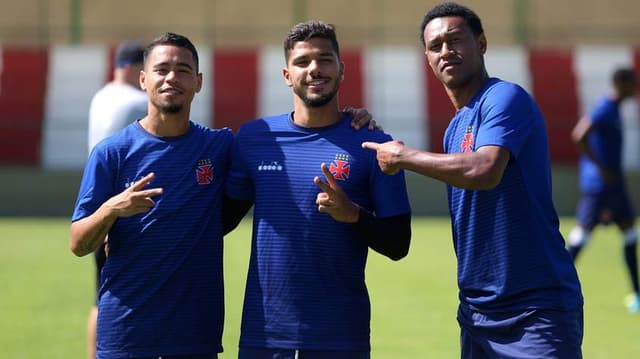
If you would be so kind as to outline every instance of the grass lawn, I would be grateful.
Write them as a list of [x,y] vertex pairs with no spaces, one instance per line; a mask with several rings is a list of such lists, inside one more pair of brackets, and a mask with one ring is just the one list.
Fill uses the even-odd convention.
[[[68,249],[69,220],[65,218],[0,218],[0,354],[4,358],[42,358],[53,359],[84,358],[86,317],[94,296],[93,257],[76,258]],[[393,262],[371,251],[366,275],[372,303],[372,358],[459,358],[457,325],[455,318],[457,295],[454,258],[448,218],[414,218],[412,247],[408,257],[398,262]],[[585,297],[585,333],[583,350],[584,358],[640,358],[640,315],[628,315],[623,305],[623,298],[630,291],[622,260],[621,241],[615,228],[607,227],[596,230],[591,245],[585,251],[577,264]],[[222,359],[236,358],[242,300],[248,260],[251,222],[245,221],[237,230],[225,239],[225,272],[227,309]],[[571,218],[562,218],[562,231],[566,234],[574,222]]]

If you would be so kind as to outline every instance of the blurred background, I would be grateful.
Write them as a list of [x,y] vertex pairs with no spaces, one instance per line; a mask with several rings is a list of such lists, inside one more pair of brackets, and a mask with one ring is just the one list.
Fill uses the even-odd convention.
[[[1,0],[0,23],[0,209],[0,216],[45,215],[70,217],[87,151],[87,130],[89,103],[94,93],[110,78],[114,48],[119,41],[134,38],[146,41],[169,30],[188,36],[198,47],[205,84],[193,105],[192,120],[211,126],[236,128],[243,122],[260,116],[290,111],[291,95],[281,78],[283,64],[282,37],[293,24],[313,17],[336,25],[347,73],[340,94],[340,104],[366,107],[387,132],[413,146],[440,152],[443,132],[454,111],[441,86],[427,70],[419,37],[419,25],[426,10],[439,1],[397,0],[281,0],[259,1],[219,0],[25,0],[19,1]],[[547,120],[553,166],[555,202],[560,215],[573,215],[577,198],[576,173],[577,153],[568,135],[575,123],[608,90],[611,71],[618,66],[631,66],[640,72],[640,2],[633,0],[485,0],[460,2],[473,8],[482,18],[489,44],[486,60],[490,75],[519,83],[536,98]],[[640,128],[637,101],[629,101],[623,106],[625,133],[625,164],[635,206],[640,209]],[[442,184],[409,174],[408,179],[414,211],[417,215],[446,215],[448,210]]]

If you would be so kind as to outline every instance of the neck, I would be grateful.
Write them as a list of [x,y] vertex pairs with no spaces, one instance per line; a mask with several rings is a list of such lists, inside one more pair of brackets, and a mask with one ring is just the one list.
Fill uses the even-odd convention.
[[150,106],[148,110],[149,114],[144,118],[140,120],[140,124],[145,130],[153,135],[161,137],[175,137],[183,135],[187,133],[189,129],[189,110],[184,110],[179,113],[172,114],[162,113]]
[[293,120],[295,124],[303,127],[307,127],[311,128],[316,127],[327,127],[340,121],[341,115],[340,111],[338,109],[338,104],[335,98],[324,106],[318,107],[308,107],[302,100],[295,96],[294,103],[294,109]]
[[457,111],[458,110],[467,105],[476,94],[483,86],[486,80],[489,78],[486,70],[484,70],[473,78],[471,80],[468,84],[462,87],[456,88],[449,88],[445,87],[447,94]]

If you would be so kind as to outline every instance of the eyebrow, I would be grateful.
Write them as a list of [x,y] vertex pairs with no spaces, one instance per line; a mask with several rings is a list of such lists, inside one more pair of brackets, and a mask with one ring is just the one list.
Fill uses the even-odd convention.
[[297,56],[295,56],[291,58],[292,60],[293,61],[301,59],[305,59],[316,56],[319,57],[332,57],[334,56],[334,52],[332,51],[326,51],[328,52],[323,52],[316,54],[318,55],[310,54],[305,54]]
[[429,38],[426,38],[425,40],[427,44],[442,38],[446,38],[460,34],[465,32],[463,30],[457,27],[456,28],[450,29],[446,31],[443,33],[439,33],[433,37]]
[[[194,69],[191,64],[184,62],[178,62],[177,64],[176,62],[176,67],[185,67],[191,69],[189,70],[194,70]],[[157,68],[167,66],[171,66],[171,64],[172,63],[164,61],[166,62],[160,62],[152,65],[153,68]]]

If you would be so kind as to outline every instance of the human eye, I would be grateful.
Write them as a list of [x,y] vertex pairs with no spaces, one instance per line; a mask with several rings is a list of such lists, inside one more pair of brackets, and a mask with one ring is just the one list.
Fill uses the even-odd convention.
[[430,42],[428,46],[428,50],[432,52],[437,52],[441,50],[442,44],[442,43],[438,41],[439,42]]
[[309,64],[309,60],[307,59],[297,59],[293,61],[293,65],[300,67],[305,67]]

